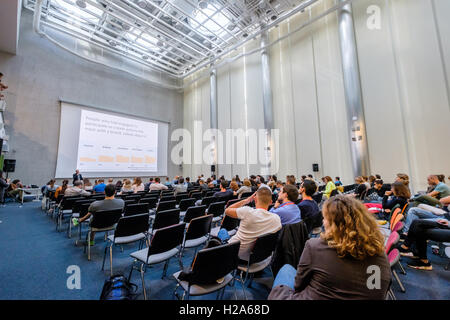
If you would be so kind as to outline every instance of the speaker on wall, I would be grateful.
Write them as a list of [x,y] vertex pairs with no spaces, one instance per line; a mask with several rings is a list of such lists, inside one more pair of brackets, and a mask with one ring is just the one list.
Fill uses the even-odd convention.
[[313,172],[318,172],[319,170],[319,164],[313,164]]
[[15,159],[4,159],[4,163],[3,170],[5,172],[13,172],[15,171],[15,167],[16,161]]
[[215,165],[211,165],[211,172],[215,172],[216,168]]

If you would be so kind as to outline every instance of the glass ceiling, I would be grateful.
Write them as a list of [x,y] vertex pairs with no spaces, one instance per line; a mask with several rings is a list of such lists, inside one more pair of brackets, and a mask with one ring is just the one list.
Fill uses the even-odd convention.
[[[318,0],[152,0],[44,0],[41,17],[41,26],[52,29],[78,39],[86,41],[101,48],[117,53],[164,73],[179,78],[200,64],[207,62],[219,54],[241,42],[250,35],[260,30],[262,24],[267,24],[282,17],[305,3],[313,3]],[[28,8],[34,10],[35,0],[28,0]]]

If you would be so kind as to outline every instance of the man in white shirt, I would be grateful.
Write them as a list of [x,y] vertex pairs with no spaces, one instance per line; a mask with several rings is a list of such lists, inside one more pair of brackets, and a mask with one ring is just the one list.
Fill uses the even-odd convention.
[[160,183],[160,178],[158,177],[157,176],[154,180],[155,182],[151,184],[150,185],[149,189],[150,191],[157,190],[167,190],[168,188],[168,187]]
[[82,189],[83,184],[81,180],[77,180],[73,185],[73,186],[66,189],[64,195],[67,196],[88,196],[92,194]]
[[[282,227],[279,215],[277,215],[268,211],[268,207],[272,202],[272,195],[270,189],[262,187],[250,197],[232,205],[225,210],[225,214],[233,218],[237,218],[241,220],[240,225],[235,235],[231,238],[229,242],[241,241],[240,242],[239,258],[243,260],[248,261],[251,250],[257,238],[265,234],[278,232]],[[255,209],[246,205],[254,200],[255,202]]]

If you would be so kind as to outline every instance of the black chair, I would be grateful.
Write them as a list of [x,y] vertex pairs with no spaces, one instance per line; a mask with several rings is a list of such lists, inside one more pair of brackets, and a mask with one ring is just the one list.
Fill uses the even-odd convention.
[[176,197],[174,196],[167,196],[163,195],[160,199],[161,202],[174,201],[176,200]]
[[254,192],[244,192],[243,194],[242,192],[241,199],[241,200],[248,197],[252,196]]
[[[246,265],[238,265],[238,270],[241,271],[240,275],[240,279],[245,298],[247,301],[247,297],[245,289],[245,283],[249,275],[251,277],[249,285],[250,285],[254,274],[265,269],[268,266],[273,274],[271,267],[272,257],[273,259],[273,253],[276,247],[280,232],[278,232],[266,234],[258,237],[250,253],[249,259]],[[245,271],[245,278],[243,278],[243,274]]]
[[223,213],[224,215],[225,209],[225,204],[227,204],[223,201],[219,202],[215,202],[210,204],[207,210],[207,213],[213,215],[213,223],[220,221],[222,218]]
[[183,222],[188,223],[193,219],[199,217],[204,216],[206,212],[206,206],[191,206],[193,207],[189,207],[186,211],[183,220]]
[[200,192],[191,192],[189,195],[190,198],[195,198],[196,200],[200,200],[202,197],[202,193]]
[[330,194],[330,198],[338,195],[339,193],[337,189],[333,189],[335,190],[332,190]]
[[[239,261],[238,256],[240,241],[228,244],[222,245],[215,247],[203,249],[198,252],[193,259],[188,278],[188,280],[180,280],[179,277],[182,271],[179,271],[173,275],[177,282],[174,293],[178,298],[177,290],[180,286],[183,290],[183,299],[187,293],[187,300],[191,296],[198,296],[207,294],[218,291],[217,298],[223,298],[223,296],[226,286],[232,282],[234,291],[236,293],[234,285],[235,272]],[[217,282],[218,279],[224,279],[220,282]]]
[[144,213],[148,215],[149,211],[149,207],[148,203],[139,203],[137,204],[132,204],[125,206],[124,215],[125,216],[130,216]]
[[174,200],[170,201],[160,201],[156,209],[156,213],[160,211],[164,211],[174,209],[176,208],[176,201]]
[[136,194],[132,194],[134,195],[129,195],[125,196],[125,199],[123,200],[135,200],[133,201],[138,202],[141,198],[141,196]]
[[72,214],[72,209],[75,202],[81,200],[86,200],[86,198],[78,196],[71,196],[67,197],[63,197],[58,207],[58,208],[56,230],[58,232],[62,224],[63,219],[69,215],[71,216]]
[[151,233],[153,234],[155,230],[167,227],[172,225],[177,224],[180,222],[180,210],[178,209],[170,209],[172,210],[158,211],[154,217],[154,221],[152,225],[152,231]]
[[319,193],[315,193],[312,197],[313,200],[318,204],[320,204],[322,200],[323,196],[323,193],[321,192],[317,192]]
[[104,200],[105,198],[105,194],[93,194],[95,195],[91,195],[90,198],[96,200]]
[[152,237],[151,242],[149,247],[132,253],[130,255],[134,260],[132,264],[128,280],[131,279],[132,272],[135,268],[135,263],[140,262],[140,271],[142,284],[142,288],[145,301],[147,298],[144,276],[147,266],[160,263],[165,262],[162,278],[166,275],[167,270],[170,259],[179,253],[178,247],[182,245],[185,229],[185,223],[182,223],[174,225],[168,227],[156,230],[154,235]]
[[[80,218],[80,212],[82,208],[83,205],[88,204],[90,204],[89,205],[95,201],[94,199],[88,199],[84,200],[79,200],[75,201],[72,207],[72,218]],[[72,224],[70,220],[69,219],[68,229],[67,230],[69,239],[70,237],[71,239]]]
[[156,198],[151,197],[153,198],[148,197],[144,197],[139,200],[140,205],[142,203],[144,203],[148,204],[149,209],[154,209],[156,206],[158,202],[158,198],[154,197]]
[[240,198],[242,199],[234,199],[228,200],[227,205],[226,203],[226,208],[227,208],[233,204],[243,200],[245,199]]
[[182,199],[179,204],[179,208],[182,213],[183,216],[185,211],[190,207],[196,206],[195,205],[196,199],[194,198],[185,198],[187,199]]
[[[80,207],[78,215],[81,218],[88,214],[91,203],[85,203],[80,206]],[[90,218],[81,223],[79,223],[78,228],[78,240],[80,240],[81,239],[82,223],[89,224],[92,218],[91,216]]]
[[133,204],[135,204],[138,202],[134,199],[129,199],[131,200],[124,200],[124,202],[125,206]]
[[188,199],[189,197],[187,193],[182,193],[184,194],[177,194],[175,197],[176,203],[179,204],[180,204],[180,202],[184,199]]
[[147,213],[130,216],[120,218],[115,229],[114,234],[107,237],[108,243],[105,247],[104,255],[103,259],[102,270],[104,270],[105,259],[108,248],[110,252],[110,272],[111,276],[113,275],[112,258],[112,249],[113,245],[120,245],[133,243],[139,241],[139,251],[142,247],[143,240],[147,240],[147,234],[149,227],[148,210]]
[[92,221],[91,219],[89,230],[87,234],[87,240],[84,246],[85,250],[87,245],[88,255],[88,260],[90,260],[90,241],[95,239],[91,239],[91,232],[107,232],[115,229],[117,223],[122,216],[123,209],[117,209],[115,210],[109,210],[99,211],[92,213]]
[[239,219],[236,219],[226,215],[225,214],[222,220],[221,225],[216,227],[211,230],[211,236],[216,237],[217,237],[219,231],[223,228],[227,231],[231,238],[234,234],[236,234],[240,221]]
[[207,197],[204,197],[201,202],[201,205],[204,205],[208,207],[212,202],[215,202],[213,201],[217,199],[216,198],[211,196]]
[[[206,215],[192,219],[188,225],[183,243],[181,248],[180,255],[180,261],[182,264],[182,259],[185,248],[193,248],[205,243],[209,238],[209,234],[211,230],[212,222],[212,215]],[[182,270],[183,268],[181,264]]]

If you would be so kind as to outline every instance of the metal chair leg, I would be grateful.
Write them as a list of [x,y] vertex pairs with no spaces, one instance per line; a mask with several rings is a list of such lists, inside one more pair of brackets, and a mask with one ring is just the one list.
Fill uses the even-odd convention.
[[395,270],[392,270],[393,274],[399,285],[401,289],[401,290],[403,293],[406,292],[406,291],[402,283]]
[[110,254],[110,273],[111,277],[113,275],[113,271],[112,258],[113,258],[112,253],[112,244],[109,248]]
[[406,272],[403,266],[399,260],[398,264],[401,270],[402,274],[406,275]]
[[161,279],[163,279],[166,275],[168,267],[168,266],[170,259],[169,257],[168,261],[167,259],[164,266],[163,273]]
[[146,289],[145,289],[144,272],[145,272],[144,269],[144,265],[142,262],[140,270],[141,276],[142,286],[143,290],[144,300],[147,300]]
[[135,258],[134,261],[132,263],[130,272],[128,277],[128,281],[132,280],[131,279],[131,276],[134,269],[134,266],[137,260]]
[[102,272],[104,270],[104,266],[106,257],[106,252],[108,248],[108,246],[105,246],[104,254],[103,258],[102,269],[101,267]]
[[247,298],[245,287],[244,281],[242,275],[243,271],[242,270],[240,276],[240,280],[242,287],[242,289],[244,294],[245,300],[249,300]]
[[87,241],[87,246],[88,254],[88,258],[89,262],[91,260],[90,251],[91,231],[88,232]]

